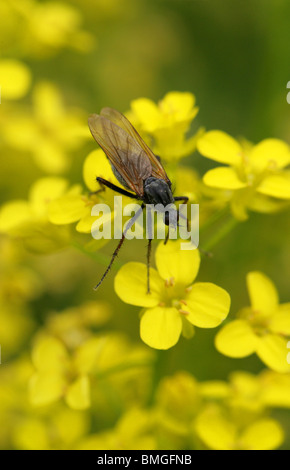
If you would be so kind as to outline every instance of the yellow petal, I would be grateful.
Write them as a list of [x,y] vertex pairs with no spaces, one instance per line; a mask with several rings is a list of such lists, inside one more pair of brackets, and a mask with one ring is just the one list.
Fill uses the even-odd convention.
[[270,279],[261,272],[255,271],[248,273],[246,278],[248,291],[251,303],[253,309],[265,314],[271,314],[275,311],[279,301],[278,294],[274,284]]
[[74,409],[81,410],[89,408],[90,404],[90,384],[88,376],[84,375],[76,379],[68,388],[66,395],[66,401],[69,406]]
[[[91,233],[94,222],[96,221],[98,217],[95,217],[91,216],[91,212],[90,207],[86,208],[88,209],[87,214],[83,216],[76,226],[76,230],[81,233]],[[108,219],[107,223],[110,224],[111,222],[111,215],[110,213]]]
[[150,268],[150,289],[151,293],[147,295],[147,266],[141,263],[131,262],[122,266],[115,277],[114,283],[114,287],[117,294],[124,302],[129,304],[146,307],[155,307],[160,301],[160,294],[163,288],[164,283],[155,269]]
[[284,142],[278,139],[273,139],[269,138],[264,140],[252,148],[249,156],[251,164],[256,169],[254,170],[262,171],[267,168],[277,169],[282,168],[286,166],[290,163],[290,150],[288,145]]
[[47,372],[33,375],[29,383],[29,396],[31,404],[35,406],[41,406],[49,404],[54,402],[61,398],[63,395],[66,383],[62,374],[58,373],[58,371],[49,371]]
[[217,130],[213,130],[206,133],[198,140],[197,144],[197,148],[200,153],[204,156],[219,162],[231,165],[239,165],[242,160],[242,148],[238,142],[226,133]]
[[60,225],[65,224],[69,224],[75,222],[79,220],[83,217],[86,217],[89,212],[90,214],[90,208],[86,204],[86,200],[82,199],[81,195],[67,195],[55,200],[51,202],[48,209],[48,213],[49,221],[54,224]]
[[197,249],[191,250],[181,250],[181,240],[173,241],[169,240],[165,246],[162,242],[158,245],[155,256],[157,269],[161,277],[165,280],[174,279],[175,283],[186,285],[191,284],[195,279],[199,269],[200,259],[199,251]]
[[45,215],[47,211],[49,203],[63,195],[67,187],[67,182],[64,178],[52,177],[48,177],[46,178],[42,178],[36,181],[31,188],[29,198],[31,202],[31,206],[35,213],[40,216]]
[[290,172],[284,172],[286,173],[276,174],[266,176],[262,183],[258,186],[257,191],[262,194],[274,197],[288,200],[290,197]]
[[33,96],[35,111],[37,118],[48,125],[52,125],[52,126],[56,124],[56,120],[61,118],[64,114],[64,108],[60,92],[56,86],[49,82],[44,81],[37,84],[34,89]]
[[263,337],[259,338],[257,346],[257,354],[262,361],[270,368],[278,372],[283,373],[290,372],[290,365],[287,361],[287,352],[288,352],[286,339],[274,334],[268,334]]
[[211,283],[197,283],[192,286],[191,292],[186,297],[186,302],[187,304],[184,309],[190,313],[185,318],[194,325],[203,328],[212,328],[217,326],[227,317],[230,307],[230,302],[231,302],[229,294],[223,289],[216,285]]
[[284,439],[284,434],[282,429],[279,423],[272,419],[262,419],[248,427],[242,434],[239,439],[242,444],[242,448],[245,450],[272,450],[278,448],[282,443]]
[[210,170],[204,175],[203,180],[205,184],[211,187],[230,190],[234,190],[246,187],[246,183],[242,182],[239,178],[236,171],[232,168],[226,167],[213,168],[215,169]]
[[56,374],[58,370],[59,371],[64,370],[67,364],[68,356],[66,349],[61,341],[51,336],[41,336],[36,342],[32,350],[32,360],[36,368],[40,371],[51,371]]
[[250,210],[262,213],[274,213],[279,211],[285,207],[289,206],[289,202],[278,199],[275,199],[270,197],[263,194],[258,194],[260,193],[256,192],[253,198],[247,203],[247,206]]
[[164,113],[165,117],[172,115],[174,116],[174,121],[181,121],[190,120],[194,118],[198,111],[198,108],[194,107],[195,101],[195,97],[192,93],[186,92],[168,92],[159,104],[160,110]]
[[2,101],[18,99],[23,97],[27,92],[30,86],[31,82],[31,73],[28,67],[23,63],[17,60],[11,59],[0,60],[0,73],[1,89]]
[[269,327],[272,332],[282,334],[280,335],[290,336],[290,303],[286,303],[279,306],[278,307],[277,312],[272,316],[271,321]]
[[5,204],[1,207],[0,214],[0,232],[8,232],[16,228],[23,223],[28,221],[34,217],[33,212],[27,201],[21,200],[14,200],[16,201],[11,201]]
[[233,423],[226,419],[218,409],[213,408],[209,408],[201,413],[198,417],[195,424],[195,429],[199,437],[208,448],[215,450],[233,450],[236,437],[236,429]]
[[213,399],[222,399],[229,398],[229,397],[231,393],[230,387],[227,382],[219,380],[210,380],[212,381],[207,381],[200,384],[199,387],[200,393],[201,393],[203,397]]
[[[269,370],[263,372],[261,379],[261,383],[262,387],[261,394],[261,400],[266,406],[271,407],[280,407],[290,408],[290,375],[277,373]],[[289,346],[290,349],[290,343]]]
[[16,449],[23,450],[47,450],[50,448],[49,435],[48,429],[43,420],[32,418],[28,419],[19,419],[19,421],[12,431],[13,437],[13,442]]
[[137,119],[142,125],[145,131],[150,132],[154,131],[159,125],[161,118],[160,112],[158,108],[154,102],[146,98],[140,98],[131,102],[131,107],[133,112],[137,118]]
[[77,350],[75,354],[74,360],[74,364],[76,369],[81,375],[85,375],[92,371],[95,368],[99,369],[100,365],[100,358],[102,355],[104,347],[108,341],[106,337],[93,337],[84,342]]
[[101,149],[98,149],[93,151],[89,154],[85,160],[83,167],[83,178],[85,183],[89,190],[93,192],[99,190],[100,186],[96,179],[97,177],[101,177],[112,182],[117,185],[119,184],[113,173],[111,166],[108,159],[105,154]]
[[140,326],[140,335],[142,340],[151,347],[153,348],[165,350],[173,346],[178,342],[182,329],[182,321],[181,316],[175,308],[157,307],[146,310],[141,319]]
[[63,407],[62,409],[57,412],[53,417],[52,415],[53,424],[55,425],[58,435],[65,445],[74,443],[88,433],[90,429],[90,418],[87,414],[81,411],[73,410],[67,407]]
[[69,162],[68,156],[64,148],[51,136],[44,137],[40,136],[37,147],[34,142],[34,144],[32,149],[33,153],[34,159],[38,166],[46,172],[51,173],[57,174],[62,173],[67,169]]
[[247,356],[255,352],[257,344],[257,338],[253,331],[246,321],[242,320],[235,320],[221,328],[215,338],[215,345],[218,351],[223,354],[227,356],[234,357],[238,358]]

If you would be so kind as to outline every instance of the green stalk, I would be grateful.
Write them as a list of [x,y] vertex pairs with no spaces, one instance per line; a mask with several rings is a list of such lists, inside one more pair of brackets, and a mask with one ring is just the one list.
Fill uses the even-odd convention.
[[227,220],[224,224],[219,227],[211,238],[207,241],[203,247],[204,250],[209,251],[225,237],[230,233],[239,222],[238,220],[232,217],[231,218]]
[[[108,266],[111,260],[111,256],[98,252],[91,252],[86,250],[85,247],[76,241],[74,241],[70,244],[79,251],[92,259],[98,263],[106,267]],[[115,260],[113,266],[112,264],[112,269],[117,269],[121,267],[122,263],[116,259]]]

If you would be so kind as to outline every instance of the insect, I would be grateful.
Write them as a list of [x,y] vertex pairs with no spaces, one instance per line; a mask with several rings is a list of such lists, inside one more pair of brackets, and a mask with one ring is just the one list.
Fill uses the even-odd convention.
[[[163,167],[160,160],[150,149],[126,117],[114,109],[106,107],[101,110],[100,115],[96,114],[92,114],[88,120],[88,124],[93,137],[106,154],[116,178],[123,187],[123,189],[98,176],[96,179],[100,184],[130,198],[141,201],[140,211],[142,212],[148,203],[154,205],[160,204],[166,206],[177,201],[188,201],[187,196],[174,197],[171,190],[172,184]],[[126,232],[123,231],[121,239],[113,254],[110,263],[99,282],[95,287],[96,290],[102,283],[109,272],[114,261],[125,239]],[[150,294],[150,265],[151,245],[152,239],[149,239],[147,253],[147,293]],[[164,223],[169,226],[169,215],[166,211]]]

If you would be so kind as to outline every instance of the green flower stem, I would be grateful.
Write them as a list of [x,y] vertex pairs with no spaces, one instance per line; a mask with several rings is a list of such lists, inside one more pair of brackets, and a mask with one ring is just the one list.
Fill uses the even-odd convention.
[[221,209],[213,213],[200,228],[200,233],[202,233],[205,231],[224,216],[227,214],[229,214],[229,208],[226,206]]
[[[70,244],[79,251],[92,259],[98,263],[106,267],[108,266],[111,260],[111,256],[98,252],[91,252],[86,250],[85,247],[76,241],[74,241]],[[124,263],[122,263],[116,259],[115,260],[113,266],[112,264],[112,269],[119,269],[122,265]]]
[[208,251],[210,250],[217,244],[225,237],[230,233],[239,222],[238,220],[232,217],[231,217],[222,225],[216,230],[214,234],[203,246],[203,250]]

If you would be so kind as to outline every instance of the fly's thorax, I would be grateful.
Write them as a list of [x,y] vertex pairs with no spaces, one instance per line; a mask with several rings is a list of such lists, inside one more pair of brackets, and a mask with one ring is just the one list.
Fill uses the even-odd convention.
[[144,182],[144,200],[145,204],[161,204],[165,206],[174,203],[174,200],[171,189],[169,185],[165,180],[154,177],[148,177]]

